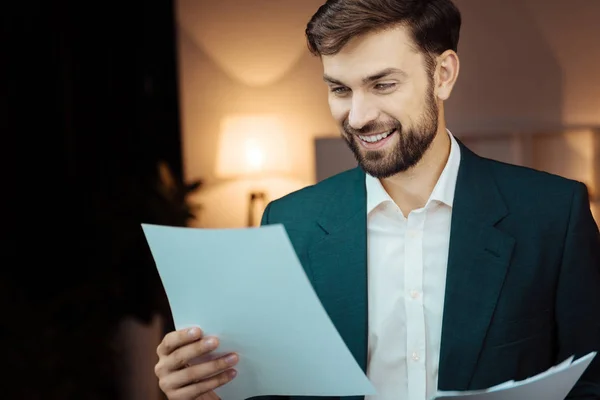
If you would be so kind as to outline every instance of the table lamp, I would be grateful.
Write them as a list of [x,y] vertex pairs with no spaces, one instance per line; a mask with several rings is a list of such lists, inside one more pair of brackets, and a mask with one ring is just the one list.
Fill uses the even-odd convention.
[[[284,124],[278,115],[231,115],[224,118],[221,122],[218,149],[216,171],[217,177],[226,180],[255,180],[289,174],[291,170],[291,165]],[[264,204],[268,203],[265,191],[257,187],[249,192],[247,226],[252,227],[258,224],[254,212],[255,203],[260,200]]]

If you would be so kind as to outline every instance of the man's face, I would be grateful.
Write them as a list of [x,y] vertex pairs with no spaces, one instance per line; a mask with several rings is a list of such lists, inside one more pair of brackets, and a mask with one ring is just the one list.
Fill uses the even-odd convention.
[[435,137],[438,127],[438,107],[433,90],[433,77],[423,54],[417,51],[404,27],[399,27],[352,39],[338,54],[322,57],[325,80],[329,87],[329,104],[333,116],[338,123],[342,134],[360,165],[369,174],[378,178],[385,178],[407,170],[419,162]]

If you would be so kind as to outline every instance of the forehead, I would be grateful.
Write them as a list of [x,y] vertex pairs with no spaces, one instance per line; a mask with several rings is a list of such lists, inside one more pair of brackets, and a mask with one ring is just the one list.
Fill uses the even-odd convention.
[[417,50],[405,27],[395,27],[383,31],[370,33],[351,39],[336,55],[325,55],[321,57],[325,75],[346,80],[360,79],[376,72],[389,68],[396,68],[408,73],[421,66],[421,55]]

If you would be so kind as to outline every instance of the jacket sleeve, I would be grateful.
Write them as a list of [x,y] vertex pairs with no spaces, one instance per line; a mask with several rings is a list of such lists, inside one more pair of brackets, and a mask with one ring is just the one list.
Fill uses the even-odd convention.
[[[564,241],[563,257],[556,295],[556,317],[558,333],[558,357],[560,362],[574,354],[576,359],[593,351],[600,352],[600,233],[591,213],[587,189],[583,184],[577,183],[573,193],[568,226]],[[589,400],[600,399],[600,354],[598,354],[568,396],[567,399]]]

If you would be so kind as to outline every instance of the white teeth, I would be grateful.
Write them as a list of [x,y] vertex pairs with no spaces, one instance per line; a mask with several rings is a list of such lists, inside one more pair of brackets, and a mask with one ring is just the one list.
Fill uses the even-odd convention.
[[394,130],[390,130],[390,131],[380,134],[377,135],[363,136],[358,135],[360,139],[366,142],[373,143],[377,142],[387,137],[392,133],[394,132]]

